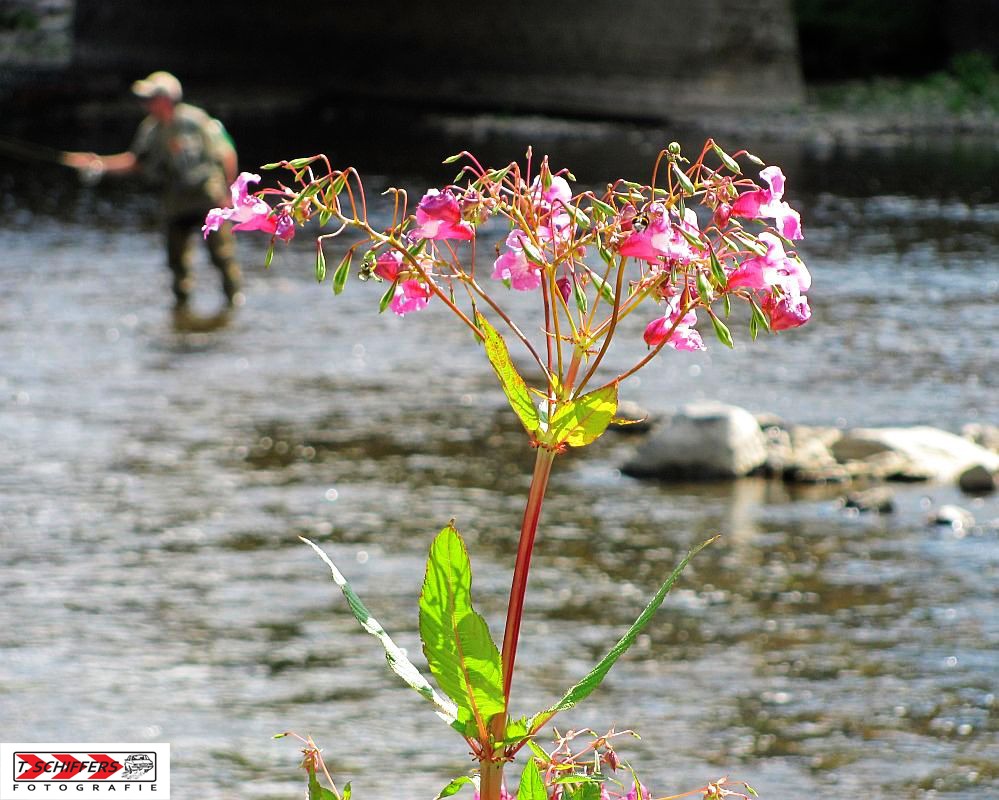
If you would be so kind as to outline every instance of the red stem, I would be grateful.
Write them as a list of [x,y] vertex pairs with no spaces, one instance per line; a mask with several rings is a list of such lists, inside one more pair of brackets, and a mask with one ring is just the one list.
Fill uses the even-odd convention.
[[538,447],[535,468],[525,510],[511,588],[502,652],[505,706],[508,706],[513,673],[531,557],[542,505],[555,454],[551,451]]

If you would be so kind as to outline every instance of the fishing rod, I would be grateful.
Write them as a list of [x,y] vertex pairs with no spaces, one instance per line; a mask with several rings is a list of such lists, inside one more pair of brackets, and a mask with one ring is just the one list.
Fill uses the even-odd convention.
[[44,145],[26,142],[8,136],[0,136],[0,153],[20,159],[27,159],[57,164],[75,169],[85,185],[92,185],[97,183],[103,175],[104,170],[98,159],[84,167],[76,167],[70,163],[72,153]]

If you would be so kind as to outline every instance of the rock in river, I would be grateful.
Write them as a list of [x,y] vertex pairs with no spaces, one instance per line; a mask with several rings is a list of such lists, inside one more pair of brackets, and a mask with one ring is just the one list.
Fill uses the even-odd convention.
[[954,481],[964,471],[978,464],[992,472],[999,471],[999,456],[965,438],[939,429],[926,426],[918,426],[910,428],[877,428],[853,429],[834,442],[831,449],[838,462],[863,461],[885,453],[892,453],[903,458],[908,464],[907,473],[941,481]]
[[640,477],[665,477],[695,480],[740,477],[761,466],[767,459],[766,438],[754,416],[743,408],[715,402],[705,402],[687,405],[657,426],[622,469],[627,474]]

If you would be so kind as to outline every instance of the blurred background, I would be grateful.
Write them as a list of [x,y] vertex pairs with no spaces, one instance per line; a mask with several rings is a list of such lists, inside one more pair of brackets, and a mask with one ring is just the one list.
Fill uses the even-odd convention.
[[[375,314],[380,288],[352,283],[340,298],[315,283],[310,236],[301,235],[264,270],[267,237],[251,233],[238,241],[247,302],[223,328],[201,331],[174,328],[154,192],[137,180],[83,184],[45,148],[115,153],[128,147],[143,113],[128,87],[155,69],[176,73],[188,99],[225,122],[244,167],[322,151],[365,174],[371,198],[390,185],[421,193],[454,177],[441,158],[466,147],[497,167],[533,148],[574,173],[578,191],[623,176],[646,182],[657,152],[673,139],[698,149],[707,135],[784,168],[789,203],[802,212],[813,318],[806,327],[753,343],[742,327],[734,350],[667,354],[631,384],[628,399],[656,414],[693,400],[718,399],[794,424],[837,427],[930,425],[953,433],[999,425],[999,150],[998,1],[924,0],[875,6],[858,0],[700,0],[570,3],[283,3],[0,0],[0,425],[0,732],[4,741],[170,741],[176,797],[280,799],[303,793],[295,746],[268,737],[287,728],[316,736],[337,776],[362,797],[429,796],[473,765],[420,701],[385,671],[378,644],[362,633],[299,534],[321,541],[386,628],[419,661],[416,606],[428,541],[453,515],[471,547],[479,607],[499,632],[532,457],[479,352],[439,307],[404,319]],[[940,483],[895,485],[886,514],[847,508],[843,483],[794,484],[761,477],[710,483],[640,481],[620,474],[635,439],[613,434],[556,464],[533,569],[513,702],[525,713],[552,701],[608,649],[686,548],[719,531],[724,539],[700,555],[646,633],[589,701],[560,726],[633,727],[644,737],[620,750],[659,797],[726,775],[749,781],[766,797],[999,798],[999,500]],[[197,307],[209,314],[218,295],[217,276],[199,249]],[[641,353],[643,320],[629,320],[613,368]]]

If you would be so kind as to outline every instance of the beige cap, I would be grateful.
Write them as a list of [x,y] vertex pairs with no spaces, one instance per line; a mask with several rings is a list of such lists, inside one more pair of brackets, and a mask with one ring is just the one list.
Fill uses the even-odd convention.
[[171,73],[164,71],[156,71],[144,79],[135,81],[132,86],[132,92],[137,96],[143,98],[151,98],[157,96],[165,96],[177,103],[182,97],[182,89],[179,80]]

